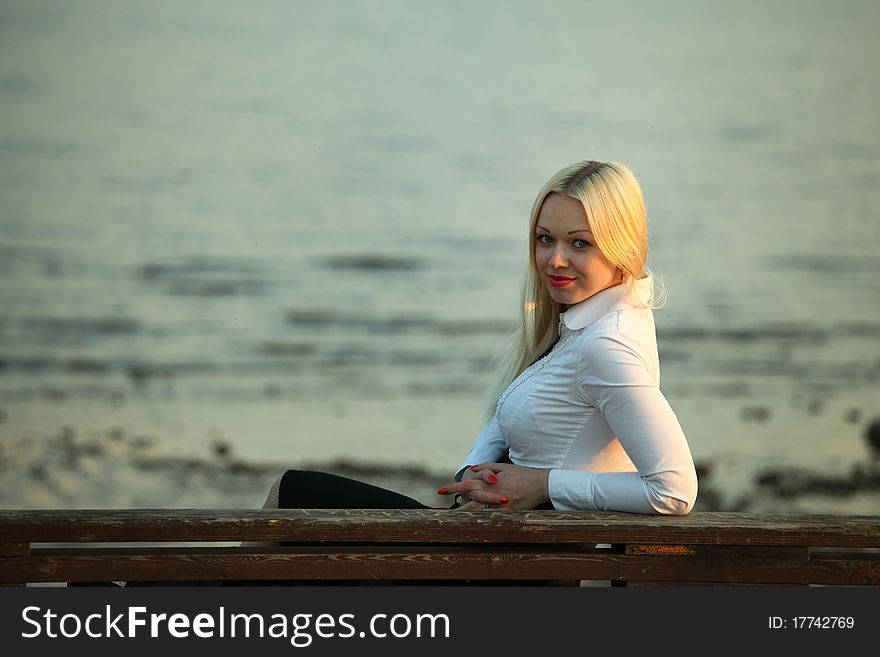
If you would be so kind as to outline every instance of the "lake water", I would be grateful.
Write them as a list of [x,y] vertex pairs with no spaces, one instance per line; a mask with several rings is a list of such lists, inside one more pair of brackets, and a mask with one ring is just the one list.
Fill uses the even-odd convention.
[[[248,2],[3,2],[0,6],[0,369],[0,506],[177,505],[203,497],[166,497],[160,480],[110,477],[126,465],[106,450],[108,435],[164,453],[213,458],[225,449],[245,460],[286,466],[339,460],[397,468],[421,462],[434,474],[453,471],[479,431],[491,363],[516,312],[529,209],[545,178],[568,163],[590,158],[625,161],[644,184],[651,230],[651,267],[665,283],[670,301],[656,316],[665,393],[680,418],[707,484],[734,506],[738,496],[755,495],[754,478],[770,467],[798,467],[836,476],[871,463],[864,433],[880,415],[880,84],[879,4],[859,2],[698,3],[383,2],[368,3]],[[877,512],[877,489],[847,497],[804,497],[799,510]],[[104,441],[105,458],[84,469],[52,456],[60,438],[82,445]]]

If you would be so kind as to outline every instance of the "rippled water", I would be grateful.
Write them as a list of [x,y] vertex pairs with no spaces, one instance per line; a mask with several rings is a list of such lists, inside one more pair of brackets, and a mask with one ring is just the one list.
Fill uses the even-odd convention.
[[[0,440],[7,446],[69,427],[81,437],[120,426],[178,450],[203,451],[221,439],[248,457],[287,464],[337,458],[400,464],[423,461],[440,473],[455,467],[481,426],[480,396],[514,314],[525,249],[524,231],[533,196],[551,172],[573,161],[594,157],[627,162],[643,181],[652,229],[652,266],[668,285],[669,304],[656,315],[666,393],[686,429],[696,459],[713,467],[705,481],[733,495],[766,465],[789,464],[838,473],[870,460],[864,432],[880,412],[880,167],[880,83],[873,70],[880,48],[874,35],[880,12],[873,3],[782,2],[710,9],[701,3],[420,3],[206,3],[4,2],[0,11]],[[1,504],[11,507],[31,499],[19,488],[4,490]],[[7,472],[26,467],[25,461],[7,458]]]

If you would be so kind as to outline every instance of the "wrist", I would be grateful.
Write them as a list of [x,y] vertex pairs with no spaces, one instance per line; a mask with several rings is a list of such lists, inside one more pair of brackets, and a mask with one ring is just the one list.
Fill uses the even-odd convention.
[[542,503],[551,503],[549,488],[549,478],[551,469],[544,469],[542,472],[542,487],[541,491],[542,495]]

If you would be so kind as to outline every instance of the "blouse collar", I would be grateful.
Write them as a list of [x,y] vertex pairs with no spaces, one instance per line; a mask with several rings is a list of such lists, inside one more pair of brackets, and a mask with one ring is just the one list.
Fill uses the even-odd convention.
[[[625,285],[619,284],[603,290],[572,306],[559,315],[567,329],[576,330],[587,327],[606,314],[614,310],[633,305],[631,301],[625,296]],[[646,303],[650,300],[653,289],[652,274],[647,274],[636,282],[634,291],[637,296]]]

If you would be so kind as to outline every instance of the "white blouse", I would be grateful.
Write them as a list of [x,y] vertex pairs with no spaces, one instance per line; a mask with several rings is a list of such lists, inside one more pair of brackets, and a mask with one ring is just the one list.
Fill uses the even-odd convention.
[[[514,465],[549,469],[549,494],[556,510],[599,510],[686,515],[693,507],[697,493],[697,476],[687,441],[676,416],[659,389],[659,362],[652,311],[627,301],[622,284],[600,292],[560,313],[560,338],[549,353],[522,372],[500,396],[493,419],[482,430],[456,477],[458,481],[467,465],[499,460],[506,452]],[[647,301],[653,288],[650,275],[637,282],[636,292]]]

